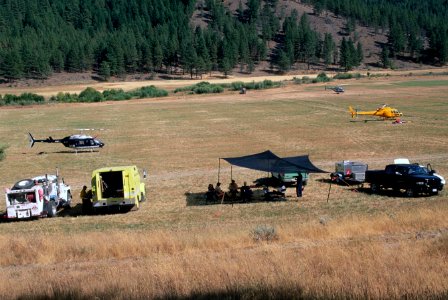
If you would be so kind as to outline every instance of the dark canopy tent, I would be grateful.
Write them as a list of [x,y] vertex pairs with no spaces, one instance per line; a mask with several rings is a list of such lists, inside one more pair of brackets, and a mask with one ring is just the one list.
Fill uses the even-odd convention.
[[281,159],[298,166],[300,167],[300,171],[304,171],[308,173],[327,173],[329,172],[320,169],[313,165],[311,161],[309,160],[309,156],[307,155],[301,155],[303,156],[286,157]]
[[246,168],[269,172],[286,173],[304,172],[311,173],[326,173],[326,172],[314,166],[309,159],[308,155],[284,158],[279,157],[270,151],[268,149],[267,151],[256,154],[239,157],[227,158],[222,158],[232,165],[234,165]]

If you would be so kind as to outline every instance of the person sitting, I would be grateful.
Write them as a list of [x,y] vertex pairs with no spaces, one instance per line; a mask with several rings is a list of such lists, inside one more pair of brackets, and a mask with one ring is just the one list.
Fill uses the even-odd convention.
[[212,184],[209,184],[208,187],[208,189],[206,193],[206,202],[213,202],[217,200],[216,195],[215,189]]
[[240,189],[240,193],[242,201],[250,201],[252,198],[253,190],[252,192],[250,185],[249,187],[245,181],[244,184]]
[[279,187],[278,186],[277,190],[269,191],[269,188],[266,186],[263,187],[263,191],[265,200],[269,201],[270,200],[278,199],[281,197],[285,197],[286,187],[283,185]]
[[267,186],[263,186],[263,194],[264,200],[268,201],[272,200],[271,192],[269,191],[269,187]]
[[238,186],[235,181],[235,180],[232,179],[230,184],[229,185],[229,191],[231,199],[236,199],[236,198],[238,191]]
[[221,187],[221,183],[219,182],[218,181],[214,189],[215,193],[217,199],[222,199],[225,193],[222,191]]
[[279,196],[284,197],[285,197],[286,188],[285,185],[281,185],[283,186],[279,186],[276,191],[271,192]]
[[30,202],[35,202],[35,200],[34,193],[27,193],[26,196],[27,201]]

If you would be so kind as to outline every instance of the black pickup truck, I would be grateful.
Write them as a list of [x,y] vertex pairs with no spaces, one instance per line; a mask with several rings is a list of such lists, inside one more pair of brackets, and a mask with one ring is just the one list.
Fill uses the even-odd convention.
[[415,164],[392,164],[386,166],[385,170],[376,170],[366,171],[365,182],[370,183],[370,186],[373,193],[378,193],[382,189],[392,189],[395,191],[404,191],[407,197],[413,197],[419,194],[426,194],[435,195],[442,190],[443,186],[440,178],[434,175],[434,171],[428,171],[428,169]]

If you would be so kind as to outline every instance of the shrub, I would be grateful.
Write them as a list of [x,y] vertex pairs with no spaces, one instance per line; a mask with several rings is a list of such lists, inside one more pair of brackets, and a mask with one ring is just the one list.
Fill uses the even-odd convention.
[[41,103],[45,102],[45,101],[44,97],[36,94],[30,93],[24,93],[19,96],[19,97],[21,101],[32,103]]
[[271,226],[265,225],[258,225],[251,233],[251,237],[252,237],[254,241],[258,242],[263,241],[271,241],[278,240],[278,235],[275,228]]
[[77,94],[73,94],[60,92],[55,96],[50,97],[50,101],[59,102],[69,103],[72,102],[78,102],[78,96]]
[[272,88],[281,86],[284,84],[280,81],[276,81],[276,82],[269,80],[265,80],[261,82],[255,82],[255,81],[248,83],[239,82],[235,82],[235,83],[232,88],[238,88],[234,90],[239,90],[243,87],[249,90],[251,89],[255,90]]
[[293,77],[292,81],[293,81],[294,84],[302,84],[302,79],[297,77]]
[[153,85],[150,86],[142,87],[136,90],[129,92],[133,99],[134,98],[146,98],[163,97],[168,95],[168,91],[161,89],[159,89]]
[[107,90],[103,91],[103,96],[105,100],[111,100],[115,101],[124,100],[128,100],[132,98],[132,96],[131,94],[126,92],[121,89],[110,89],[112,90]]
[[327,82],[331,81],[331,77],[330,79],[326,74],[327,73],[322,72],[320,73],[319,73],[317,77],[313,80],[313,83],[323,82]]
[[208,83],[210,82],[200,82],[193,87],[192,91],[196,94],[216,93],[220,93],[224,91],[223,87],[221,87],[220,85],[212,84]]
[[82,102],[100,102],[104,99],[102,93],[98,91],[91,87],[88,87],[80,93],[78,97],[79,101]]
[[224,91],[224,87],[221,85],[215,84],[211,84],[208,82],[203,81],[194,85],[185,87],[183,88],[178,88],[174,90],[174,93],[181,92],[192,92],[196,94],[218,93],[220,93]]
[[7,146],[5,145],[0,144],[0,161],[4,159],[6,155],[5,151],[7,148]]
[[2,99],[0,96],[0,106],[7,105],[23,105],[40,104],[45,102],[45,101],[44,97],[36,94],[30,93],[24,93],[18,96],[16,95],[6,94]]
[[244,82],[238,81],[234,82],[232,82],[231,85],[230,89],[235,91],[239,91],[240,90],[244,87],[245,87],[245,86]]
[[311,77],[305,76],[303,76],[302,79],[302,83],[307,84],[305,83],[310,83],[313,81],[309,78]]
[[349,73],[338,73],[332,78],[335,79],[350,79],[354,78],[358,79],[362,77],[363,76],[359,73],[353,73],[355,74]]

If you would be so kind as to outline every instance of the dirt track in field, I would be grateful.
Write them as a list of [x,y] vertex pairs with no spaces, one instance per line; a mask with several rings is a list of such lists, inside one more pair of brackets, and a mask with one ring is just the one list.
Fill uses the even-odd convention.
[[[0,94],[8,94],[35,93],[47,97],[55,95],[59,92],[70,93],[79,93],[87,87],[92,87],[99,91],[103,91],[109,89],[122,89],[126,91],[136,89],[145,86],[153,85],[159,88],[170,90],[184,86],[192,85],[202,81],[206,81],[212,83],[231,83],[237,81],[250,82],[254,81],[257,82],[265,80],[280,81],[291,80],[295,77],[300,78],[306,76],[310,78],[315,78],[318,73],[295,73],[295,74],[248,77],[228,76],[226,79],[221,76],[205,76],[201,79],[184,79],[162,80],[149,80],[125,82],[121,81],[109,82],[100,82],[92,80],[88,80],[85,78],[81,81],[77,83],[61,83],[57,85],[45,86],[36,86],[24,87],[19,85],[15,87],[13,83],[10,88],[6,84],[0,85]],[[438,68],[436,69],[409,70],[391,71],[393,70],[370,71],[357,71],[352,73],[359,73],[363,75],[369,74],[374,75],[389,74],[396,76],[407,75],[411,73],[414,75],[423,74],[448,72],[448,68]],[[332,77],[337,73],[326,72],[327,76]]]

